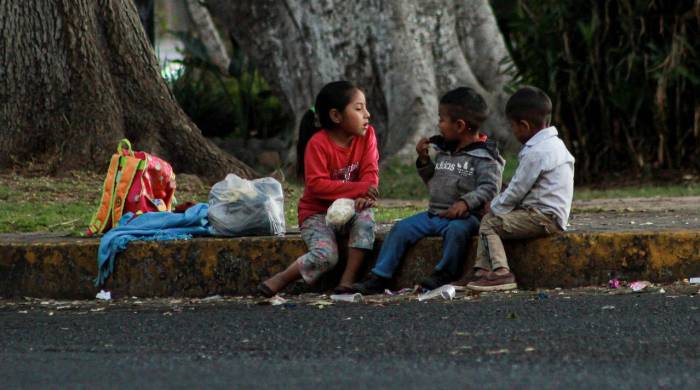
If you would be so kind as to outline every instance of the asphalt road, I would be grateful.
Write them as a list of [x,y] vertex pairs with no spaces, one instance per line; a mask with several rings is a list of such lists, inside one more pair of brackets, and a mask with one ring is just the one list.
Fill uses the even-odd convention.
[[316,388],[332,386],[338,388],[700,388],[700,297],[695,293],[607,295],[561,292],[482,295],[468,300],[418,302],[408,301],[367,304],[338,304],[323,306],[300,302],[279,306],[261,306],[250,302],[227,300],[212,303],[164,300],[146,305],[132,301],[120,301],[111,305],[23,302],[0,304],[0,388]]

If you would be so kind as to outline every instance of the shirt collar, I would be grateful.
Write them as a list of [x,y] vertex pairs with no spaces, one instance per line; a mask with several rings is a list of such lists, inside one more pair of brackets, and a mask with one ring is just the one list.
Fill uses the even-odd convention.
[[533,146],[538,143],[552,137],[555,137],[559,134],[555,126],[551,126],[537,132],[534,136],[527,141],[525,145],[529,146]]

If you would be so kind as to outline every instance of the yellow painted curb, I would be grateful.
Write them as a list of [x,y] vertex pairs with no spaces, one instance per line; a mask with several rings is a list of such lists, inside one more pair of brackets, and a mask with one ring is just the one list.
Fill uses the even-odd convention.
[[[564,288],[605,283],[613,272],[622,279],[668,282],[691,276],[700,276],[700,231],[692,230],[596,232],[571,232],[551,237],[506,243],[510,264],[522,288],[552,287]],[[106,287],[112,290],[115,296],[204,296],[216,294],[250,294],[260,281],[281,270],[306,251],[305,245],[297,234],[280,238],[269,237],[241,238],[199,238],[185,241],[133,242],[117,259],[116,271],[109,279]],[[75,239],[36,238],[29,240],[0,239],[0,297],[25,296],[55,298],[93,298],[97,291],[92,282],[96,275],[97,239]],[[411,286],[416,281],[429,274],[441,255],[441,238],[427,238],[408,251],[396,278],[397,287]],[[330,288],[337,280],[341,267],[324,278],[316,289]],[[472,265],[476,244],[474,239],[467,267]],[[373,256],[377,254],[383,238],[381,233],[377,239]]]

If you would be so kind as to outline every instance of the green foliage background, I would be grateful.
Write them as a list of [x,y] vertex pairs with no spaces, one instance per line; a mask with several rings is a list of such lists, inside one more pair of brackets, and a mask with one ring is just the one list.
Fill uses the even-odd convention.
[[605,174],[628,173],[649,174],[662,169],[699,170],[700,159],[696,153],[700,140],[700,59],[697,54],[700,49],[700,2],[693,0],[608,0],[556,1],[492,0],[493,6],[519,74],[519,82],[537,86],[549,93],[555,104],[553,122],[558,125],[577,160],[577,179],[588,182],[606,178]]
[[178,103],[202,131],[205,136],[250,138],[256,136],[264,139],[276,135],[281,131],[289,128],[289,118],[283,111],[282,105],[276,97],[271,94],[268,84],[261,76],[257,70],[244,56],[238,47],[233,47],[232,60],[228,74],[224,74],[211,62],[201,41],[187,32],[170,32],[184,44],[184,59],[176,62],[182,65],[177,74],[165,79]]
[[[648,179],[665,170],[700,171],[700,158],[697,154],[700,138],[700,1],[694,0],[588,0],[574,1],[490,0],[518,73],[513,88],[522,83],[539,86],[551,96],[555,105],[553,120],[576,159],[576,176],[579,183],[590,183],[623,178]],[[201,42],[186,33],[176,33],[184,43],[186,59],[180,77],[170,81],[171,88],[179,103],[207,136],[266,137],[281,135],[288,140],[296,128],[259,74],[238,48],[233,48],[233,62],[229,75],[222,75],[209,61]]]

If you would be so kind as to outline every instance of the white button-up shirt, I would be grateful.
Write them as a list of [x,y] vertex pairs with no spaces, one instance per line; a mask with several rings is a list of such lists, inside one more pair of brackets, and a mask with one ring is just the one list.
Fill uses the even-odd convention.
[[491,209],[495,215],[501,215],[509,212],[518,207],[537,209],[544,213],[555,217],[560,227],[565,231],[567,224],[572,202],[574,185],[574,157],[570,154],[562,140],[558,138],[558,130],[554,127],[549,127],[539,131],[529,140],[523,146],[518,156],[519,164],[513,177],[506,189],[495,197],[491,205]]

